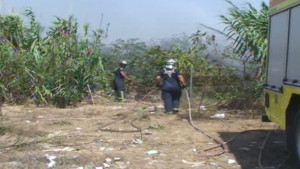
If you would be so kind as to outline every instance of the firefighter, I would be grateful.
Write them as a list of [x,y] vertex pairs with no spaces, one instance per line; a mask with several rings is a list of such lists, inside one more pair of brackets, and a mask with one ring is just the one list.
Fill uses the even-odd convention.
[[158,75],[156,78],[157,83],[158,87],[160,87],[162,91],[162,98],[164,102],[165,110],[167,114],[175,114],[179,112],[179,106],[180,98],[182,93],[181,90],[185,88],[186,84],[185,80],[183,76],[179,71],[179,70],[175,68],[175,63],[176,63],[174,59],[169,59],[164,67],[160,70]]
[[127,65],[127,61],[124,60],[120,62],[120,67],[116,69],[115,68],[114,75],[114,86],[115,96],[117,101],[125,101],[125,79],[129,81],[130,79],[126,74],[125,69]]

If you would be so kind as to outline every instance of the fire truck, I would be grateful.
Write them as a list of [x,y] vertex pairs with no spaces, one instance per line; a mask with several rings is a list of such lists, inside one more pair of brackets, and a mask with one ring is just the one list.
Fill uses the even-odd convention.
[[286,130],[287,147],[290,152],[292,157],[300,163],[300,0],[271,0],[270,3],[269,32],[269,43],[267,63],[267,78],[264,92],[265,96],[265,107],[268,118]]

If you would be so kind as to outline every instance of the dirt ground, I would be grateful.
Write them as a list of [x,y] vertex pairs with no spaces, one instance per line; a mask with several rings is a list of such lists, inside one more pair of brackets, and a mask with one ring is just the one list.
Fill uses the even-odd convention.
[[[294,169],[292,165],[287,164],[287,154],[284,139],[284,133],[271,123],[262,123],[259,115],[251,111],[217,110],[208,108],[199,112],[194,108],[192,115],[194,124],[199,128],[218,140],[225,142],[231,138],[236,138],[226,145],[225,151],[220,147],[207,151],[203,151],[217,145],[214,141],[192,127],[188,121],[188,114],[185,108],[186,104],[182,102],[182,111],[175,115],[164,114],[161,101],[142,103],[138,104],[134,99],[124,103],[108,101],[102,98],[94,98],[96,104],[83,104],[76,107],[71,107],[64,109],[60,109],[53,107],[38,107],[30,105],[20,106],[13,106],[3,105],[2,110],[3,125],[7,128],[7,133],[0,135],[0,168],[35,168],[39,169],[46,168],[79,169],[83,168],[88,169],[99,168],[128,169],[187,169],[191,168],[210,169],[260,169],[260,165],[265,169]],[[100,131],[101,127],[116,120],[116,122],[103,128],[107,129],[118,130],[123,132]],[[141,128],[142,132],[125,132],[129,130],[136,130],[131,123]],[[212,115],[224,113],[225,118],[211,118]],[[139,121],[133,121],[136,117]]]

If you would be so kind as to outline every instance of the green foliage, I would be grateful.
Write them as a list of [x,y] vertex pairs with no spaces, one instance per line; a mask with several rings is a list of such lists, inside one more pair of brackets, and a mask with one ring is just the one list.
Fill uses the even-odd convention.
[[62,107],[73,102],[81,101],[88,93],[88,88],[94,90],[97,88],[105,88],[107,85],[107,75],[102,62],[101,51],[101,40],[103,32],[102,29],[94,30],[90,36],[87,25],[85,31],[83,38],[78,34],[78,23],[72,16],[67,19],[57,18],[55,20],[44,38],[41,37],[41,28],[37,22],[33,13],[31,10],[26,10],[26,16],[29,17],[29,25],[25,25],[19,16],[10,15],[6,16],[0,16],[0,77],[0,83],[1,95],[8,102],[22,102],[22,98],[30,98],[37,104],[52,102]]
[[229,1],[233,5],[228,11],[230,16],[221,15],[222,22],[227,25],[225,29],[228,39],[234,39],[233,48],[235,53],[234,57],[240,60],[244,63],[248,63],[256,65],[258,69],[257,76],[263,80],[263,74],[265,70],[267,53],[267,45],[268,23],[269,7],[263,1],[260,10],[256,9],[248,2],[248,8],[239,8],[234,5]]
[[52,123],[55,125],[72,125],[72,123],[67,121],[56,121]]
[[[37,21],[32,10],[28,8],[25,12],[28,22],[24,23],[20,16],[12,15],[0,16],[0,93],[6,102],[21,103],[30,98],[35,104],[53,103],[60,107],[80,101],[89,95],[89,90],[107,89],[113,76],[114,69],[118,67],[121,60],[127,60],[129,64],[127,68],[128,74],[133,80],[130,86],[142,86],[138,92],[144,92],[146,87],[155,87],[155,78],[158,72],[165,64],[166,60],[172,58],[177,60],[177,66],[187,79],[191,65],[195,70],[193,86],[200,87],[211,86],[210,94],[221,104],[226,104],[259,95],[255,90],[261,89],[259,83],[250,79],[250,85],[239,86],[241,79],[236,68],[223,65],[210,61],[207,55],[207,48],[215,43],[215,37],[199,31],[191,35],[188,40],[185,35],[184,39],[177,38],[161,42],[162,45],[149,45],[136,39],[118,40],[109,45],[100,44],[105,32],[100,28],[93,31],[89,31],[89,25],[83,25],[83,35],[78,34],[79,27],[77,21],[72,16],[66,19],[56,17],[48,32],[43,33],[41,27]],[[234,38],[234,57],[251,64],[256,65],[264,71],[266,44],[266,25],[267,7],[263,5],[263,9],[259,12],[250,5],[248,10],[234,8],[230,9],[230,17],[221,16],[227,25],[228,38]],[[59,122],[56,124],[65,124]]]

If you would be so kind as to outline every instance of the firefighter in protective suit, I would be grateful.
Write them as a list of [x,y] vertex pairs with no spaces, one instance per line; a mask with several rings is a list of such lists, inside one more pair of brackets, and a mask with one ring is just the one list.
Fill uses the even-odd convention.
[[179,71],[179,70],[175,68],[175,63],[176,63],[174,59],[169,59],[166,64],[159,72],[158,76],[156,77],[157,85],[161,88],[162,92],[162,100],[163,98],[166,113],[169,114],[178,113],[179,109],[179,104],[182,92],[180,91],[185,87],[186,83],[183,76]]
[[116,69],[115,68],[114,75],[114,89],[116,96],[116,100],[119,101],[125,101],[125,78],[126,80],[130,80],[130,79],[126,74],[125,69],[127,65],[127,61],[121,61],[120,63],[120,67]]

